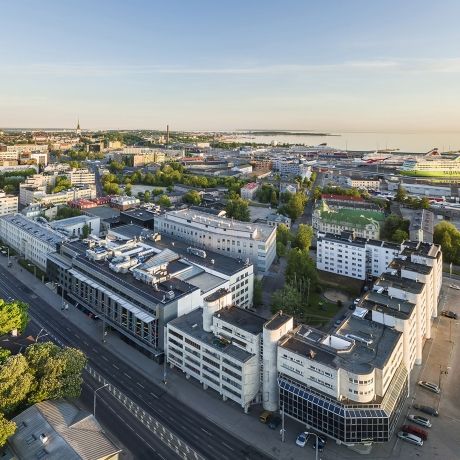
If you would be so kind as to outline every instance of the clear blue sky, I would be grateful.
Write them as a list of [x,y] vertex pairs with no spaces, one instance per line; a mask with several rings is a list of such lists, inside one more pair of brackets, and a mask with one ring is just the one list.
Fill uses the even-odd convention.
[[301,0],[295,1],[241,0],[162,0],[80,0],[2,1],[0,36],[0,127],[73,127],[79,115],[83,128],[163,128],[168,122],[173,129],[206,130],[264,128],[340,131],[345,130],[424,130],[439,131],[460,129],[460,0]]

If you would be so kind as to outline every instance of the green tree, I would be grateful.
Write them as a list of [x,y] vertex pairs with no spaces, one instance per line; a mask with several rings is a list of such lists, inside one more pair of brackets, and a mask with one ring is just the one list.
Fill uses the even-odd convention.
[[272,294],[271,301],[271,307],[272,313],[276,313],[276,312],[281,310],[285,313],[295,316],[299,316],[304,309],[304,300],[301,293],[293,286],[287,283],[282,289],[277,290]]
[[7,359],[11,356],[11,352],[9,349],[1,348],[0,349],[0,365],[6,362]]
[[193,205],[200,205],[202,199],[200,193],[195,190],[191,190],[184,194],[182,198],[184,202]]
[[435,225],[433,239],[434,243],[440,244],[443,252],[443,257],[445,262],[451,262],[455,264],[460,264],[460,231],[451,223],[447,221],[443,221]]
[[15,330],[16,330],[20,333],[24,330],[29,320],[28,311],[28,306],[27,304],[17,300],[7,302],[3,299],[0,299],[0,335],[8,334]]
[[67,218],[81,215],[82,213],[79,209],[70,207],[65,205],[61,206],[59,206],[57,212],[55,219],[56,220],[64,219]]
[[145,202],[150,202],[151,198],[151,192],[148,190],[147,189],[144,193],[144,197],[143,198]]
[[104,192],[109,195],[119,195],[121,191],[117,183],[115,182],[105,182],[103,185]]
[[263,282],[255,277],[254,279],[253,294],[253,303],[254,307],[258,307],[262,305],[263,301],[263,285],[262,287]]
[[232,199],[227,201],[226,212],[228,217],[233,218],[237,220],[249,222],[250,220],[250,212],[249,207],[247,201],[240,198]]
[[1,413],[0,415],[0,446],[1,448],[5,444],[9,437],[13,435],[15,432],[17,427],[15,423],[15,422],[7,420]]
[[287,250],[286,246],[283,242],[279,241],[277,241],[276,246],[276,253],[278,257],[282,257],[286,256]]
[[399,230],[404,232],[408,235],[410,222],[394,214],[392,214],[386,218],[380,230],[380,237],[384,240],[389,241],[393,241],[398,242],[402,235],[401,231],[396,235],[394,234]]
[[313,229],[310,225],[300,224],[294,241],[294,246],[299,249],[309,251],[312,241],[314,233],[313,234]]
[[298,192],[292,195],[287,204],[282,207],[280,211],[287,215],[293,220],[295,220],[303,214],[307,199],[305,194],[301,192]]
[[277,231],[276,236],[277,242],[281,242],[284,246],[287,246],[288,242],[290,241],[292,236],[290,231],[286,225],[285,224],[281,224],[277,226]]
[[90,228],[88,224],[84,224],[82,228],[82,239],[87,239],[90,233]]
[[160,196],[157,203],[161,206],[164,207],[168,208],[171,207],[171,201],[168,196],[163,194],[163,195]]
[[397,229],[393,234],[391,240],[397,243],[401,243],[409,238],[409,234],[405,230],[399,229]]
[[131,184],[126,184],[125,189],[125,193],[127,196],[131,196],[132,194],[132,188]]
[[399,202],[403,202],[406,200],[407,196],[407,192],[402,185],[399,185],[397,192],[395,196],[395,201]]
[[82,372],[86,362],[86,358],[82,351],[74,348],[61,348],[51,342],[47,342],[31,345],[27,348],[25,355],[32,373],[35,379],[34,385],[28,399],[31,404],[49,399],[72,398],[77,398],[80,394],[83,381],[82,376]]
[[[285,275],[287,283],[293,286],[308,297],[309,293],[316,289],[318,282],[318,274],[314,263],[309,254],[308,250],[302,250],[295,248],[289,251]],[[309,303],[309,297],[306,302]]]
[[17,354],[9,357],[0,367],[0,412],[8,414],[12,413],[26,401],[27,397],[31,390],[34,382],[34,378],[26,358],[21,354]]

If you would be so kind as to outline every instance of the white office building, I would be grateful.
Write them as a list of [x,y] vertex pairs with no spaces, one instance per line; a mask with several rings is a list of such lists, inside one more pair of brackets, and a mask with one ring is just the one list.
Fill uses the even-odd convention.
[[166,212],[156,217],[154,223],[155,230],[160,233],[189,242],[194,247],[205,250],[209,249],[220,254],[224,254],[237,259],[248,259],[258,271],[264,272],[268,270],[276,255],[276,228],[263,224],[247,223],[227,218],[212,216],[206,213],[190,209],[185,209]]
[[77,169],[73,169],[68,173],[66,174],[69,178],[72,185],[75,186],[95,184],[95,173],[92,172],[85,168],[79,168]]
[[99,236],[100,232],[100,227],[101,221],[100,217],[83,215],[57,220],[50,223],[50,227],[67,237],[72,238],[81,238],[84,234],[85,225],[88,230],[88,234]]
[[1,191],[0,192],[0,216],[9,214],[13,214],[18,212],[18,196],[6,194],[5,192]]
[[278,171],[282,176],[286,175],[299,176],[303,179],[307,178],[308,180],[311,176],[312,172],[311,165],[306,164],[299,159],[281,158],[277,158],[273,160],[273,170]]
[[336,274],[364,280],[370,277],[376,277],[383,273],[390,263],[402,250],[404,246],[400,244],[368,239],[360,237],[356,237],[353,232],[343,232],[339,235],[328,233],[318,233],[316,260],[318,269]]
[[11,214],[0,217],[0,239],[20,254],[20,256],[31,262],[43,270],[46,270],[46,263],[48,254],[56,251],[58,247],[65,239],[62,235],[49,227],[27,218],[20,214]]

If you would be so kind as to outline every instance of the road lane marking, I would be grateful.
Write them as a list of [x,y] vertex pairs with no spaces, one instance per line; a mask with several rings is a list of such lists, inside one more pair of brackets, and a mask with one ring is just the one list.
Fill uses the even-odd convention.
[[137,385],[144,389],[145,388],[141,383],[137,382]]
[[109,361],[108,358],[103,355],[101,355],[102,359],[103,359],[108,362]]
[[222,442],[222,445],[227,448],[231,450],[232,451],[234,451],[234,448],[233,448],[224,442]]
[[158,396],[155,394],[151,392],[150,391],[150,395],[154,397],[156,399],[158,399]]
[[117,365],[113,364],[112,364],[114,368],[117,368],[115,369],[119,370],[119,367]]
[[125,372],[124,371],[124,375],[130,379],[131,381],[132,379],[132,377],[128,374]]
[[201,430],[207,434],[210,435],[210,432],[205,429],[201,427]]

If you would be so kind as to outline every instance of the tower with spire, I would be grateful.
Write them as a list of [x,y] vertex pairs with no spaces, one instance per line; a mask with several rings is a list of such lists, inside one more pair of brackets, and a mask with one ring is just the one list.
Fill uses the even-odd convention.
[[79,118],[77,122],[76,135],[79,136],[81,135],[81,130],[79,120]]

